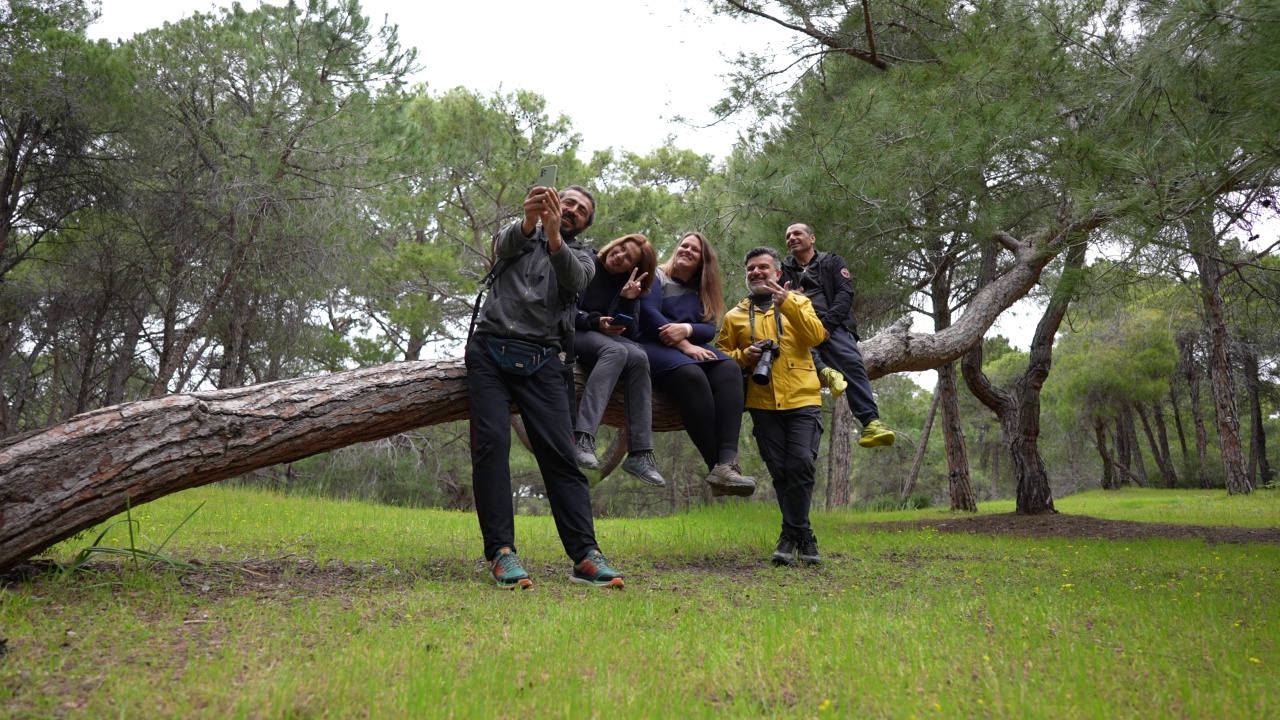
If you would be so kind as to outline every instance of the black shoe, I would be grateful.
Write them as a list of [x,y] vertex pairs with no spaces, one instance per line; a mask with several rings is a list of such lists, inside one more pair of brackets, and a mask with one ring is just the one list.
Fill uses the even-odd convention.
[[784,532],[778,540],[776,548],[771,557],[771,562],[776,565],[794,566],[796,562],[795,555],[797,543],[794,537],[788,533]]
[[819,554],[816,537],[812,532],[809,532],[803,540],[799,544],[798,557],[801,562],[810,565],[818,565],[822,564],[822,560]]

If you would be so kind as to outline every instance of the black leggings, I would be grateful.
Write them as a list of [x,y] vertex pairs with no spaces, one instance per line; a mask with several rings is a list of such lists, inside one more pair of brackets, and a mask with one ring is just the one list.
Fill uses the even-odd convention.
[[737,461],[742,414],[744,410],[743,380],[740,368],[734,360],[726,359],[718,361],[683,365],[653,377],[653,387],[676,399],[680,410],[682,421],[689,436],[710,469],[717,463],[731,463]]

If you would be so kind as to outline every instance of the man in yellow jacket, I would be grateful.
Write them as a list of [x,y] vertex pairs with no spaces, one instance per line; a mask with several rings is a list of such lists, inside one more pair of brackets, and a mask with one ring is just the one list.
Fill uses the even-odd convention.
[[815,481],[815,463],[822,433],[820,384],[809,349],[825,341],[828,334],[808,298],[779,283],[782,275],[780,254],[768,247],[756,247],[746,255],[746,279],[751,295],[727,313],[716,343],[719,348],[752,373],[744,402],[753,420],[753,434],[772,477],[782,516],[782,531],[771,561],[781,565],[795,565],[797,553],[800,561],[811,565],[822,562],[809,522],[809,512]]

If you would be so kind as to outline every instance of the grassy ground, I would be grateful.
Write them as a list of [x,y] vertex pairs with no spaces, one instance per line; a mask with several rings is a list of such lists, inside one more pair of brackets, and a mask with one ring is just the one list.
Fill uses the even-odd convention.
[[[1276,717],[1280,707],[1280,545],[1207,545],[1200,541],[1029,540],[867,528],[867,523],[939,517],[944,511],[816,514],[815,525],[827,563],[820,569],[773,569],[765,560],[777,535],[777,510],[763,504],[733,503],[670,518],[599,521],[601,545],[628,575],[627,590],[611,592],[571,585],[550,517],[519,518],[520,554],[537,581],[537,591],[516,594],[491,588],[479,563],[479,535],[474,515],[284,497],[243,490],[204,487],[136,509],[144,539],[157,543],[201,502],[206,502],[165,551],[202,564],[195,573],[162,572],[146,565],[99,564],[95,573],[43,577],[0,591],[0,630],[10,652],[0,658],[0,714],[15,717],[475,717],[704,717]],[[1214,492],[1130,491],[1086,494],[1057,501],[1060,511],[1119,519],[1280,527],[1280,497],[1272,491],[1235,499]],[[92,536],[62,544],[53,555],[68,561]],[[127,535],[115,531],[106,542],[127,547]],[[990,502],[983,512],[1009,512],[1013,507]]]

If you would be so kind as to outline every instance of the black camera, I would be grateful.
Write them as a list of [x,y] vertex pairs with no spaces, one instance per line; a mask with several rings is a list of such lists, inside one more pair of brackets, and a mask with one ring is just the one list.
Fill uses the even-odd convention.
[[754,346],[760,348],[762,353],[751,375],[753,381],[757,384],[764,385],[770,382],[772,366],[779,346],[774,340],[767,339],[756,342]]

